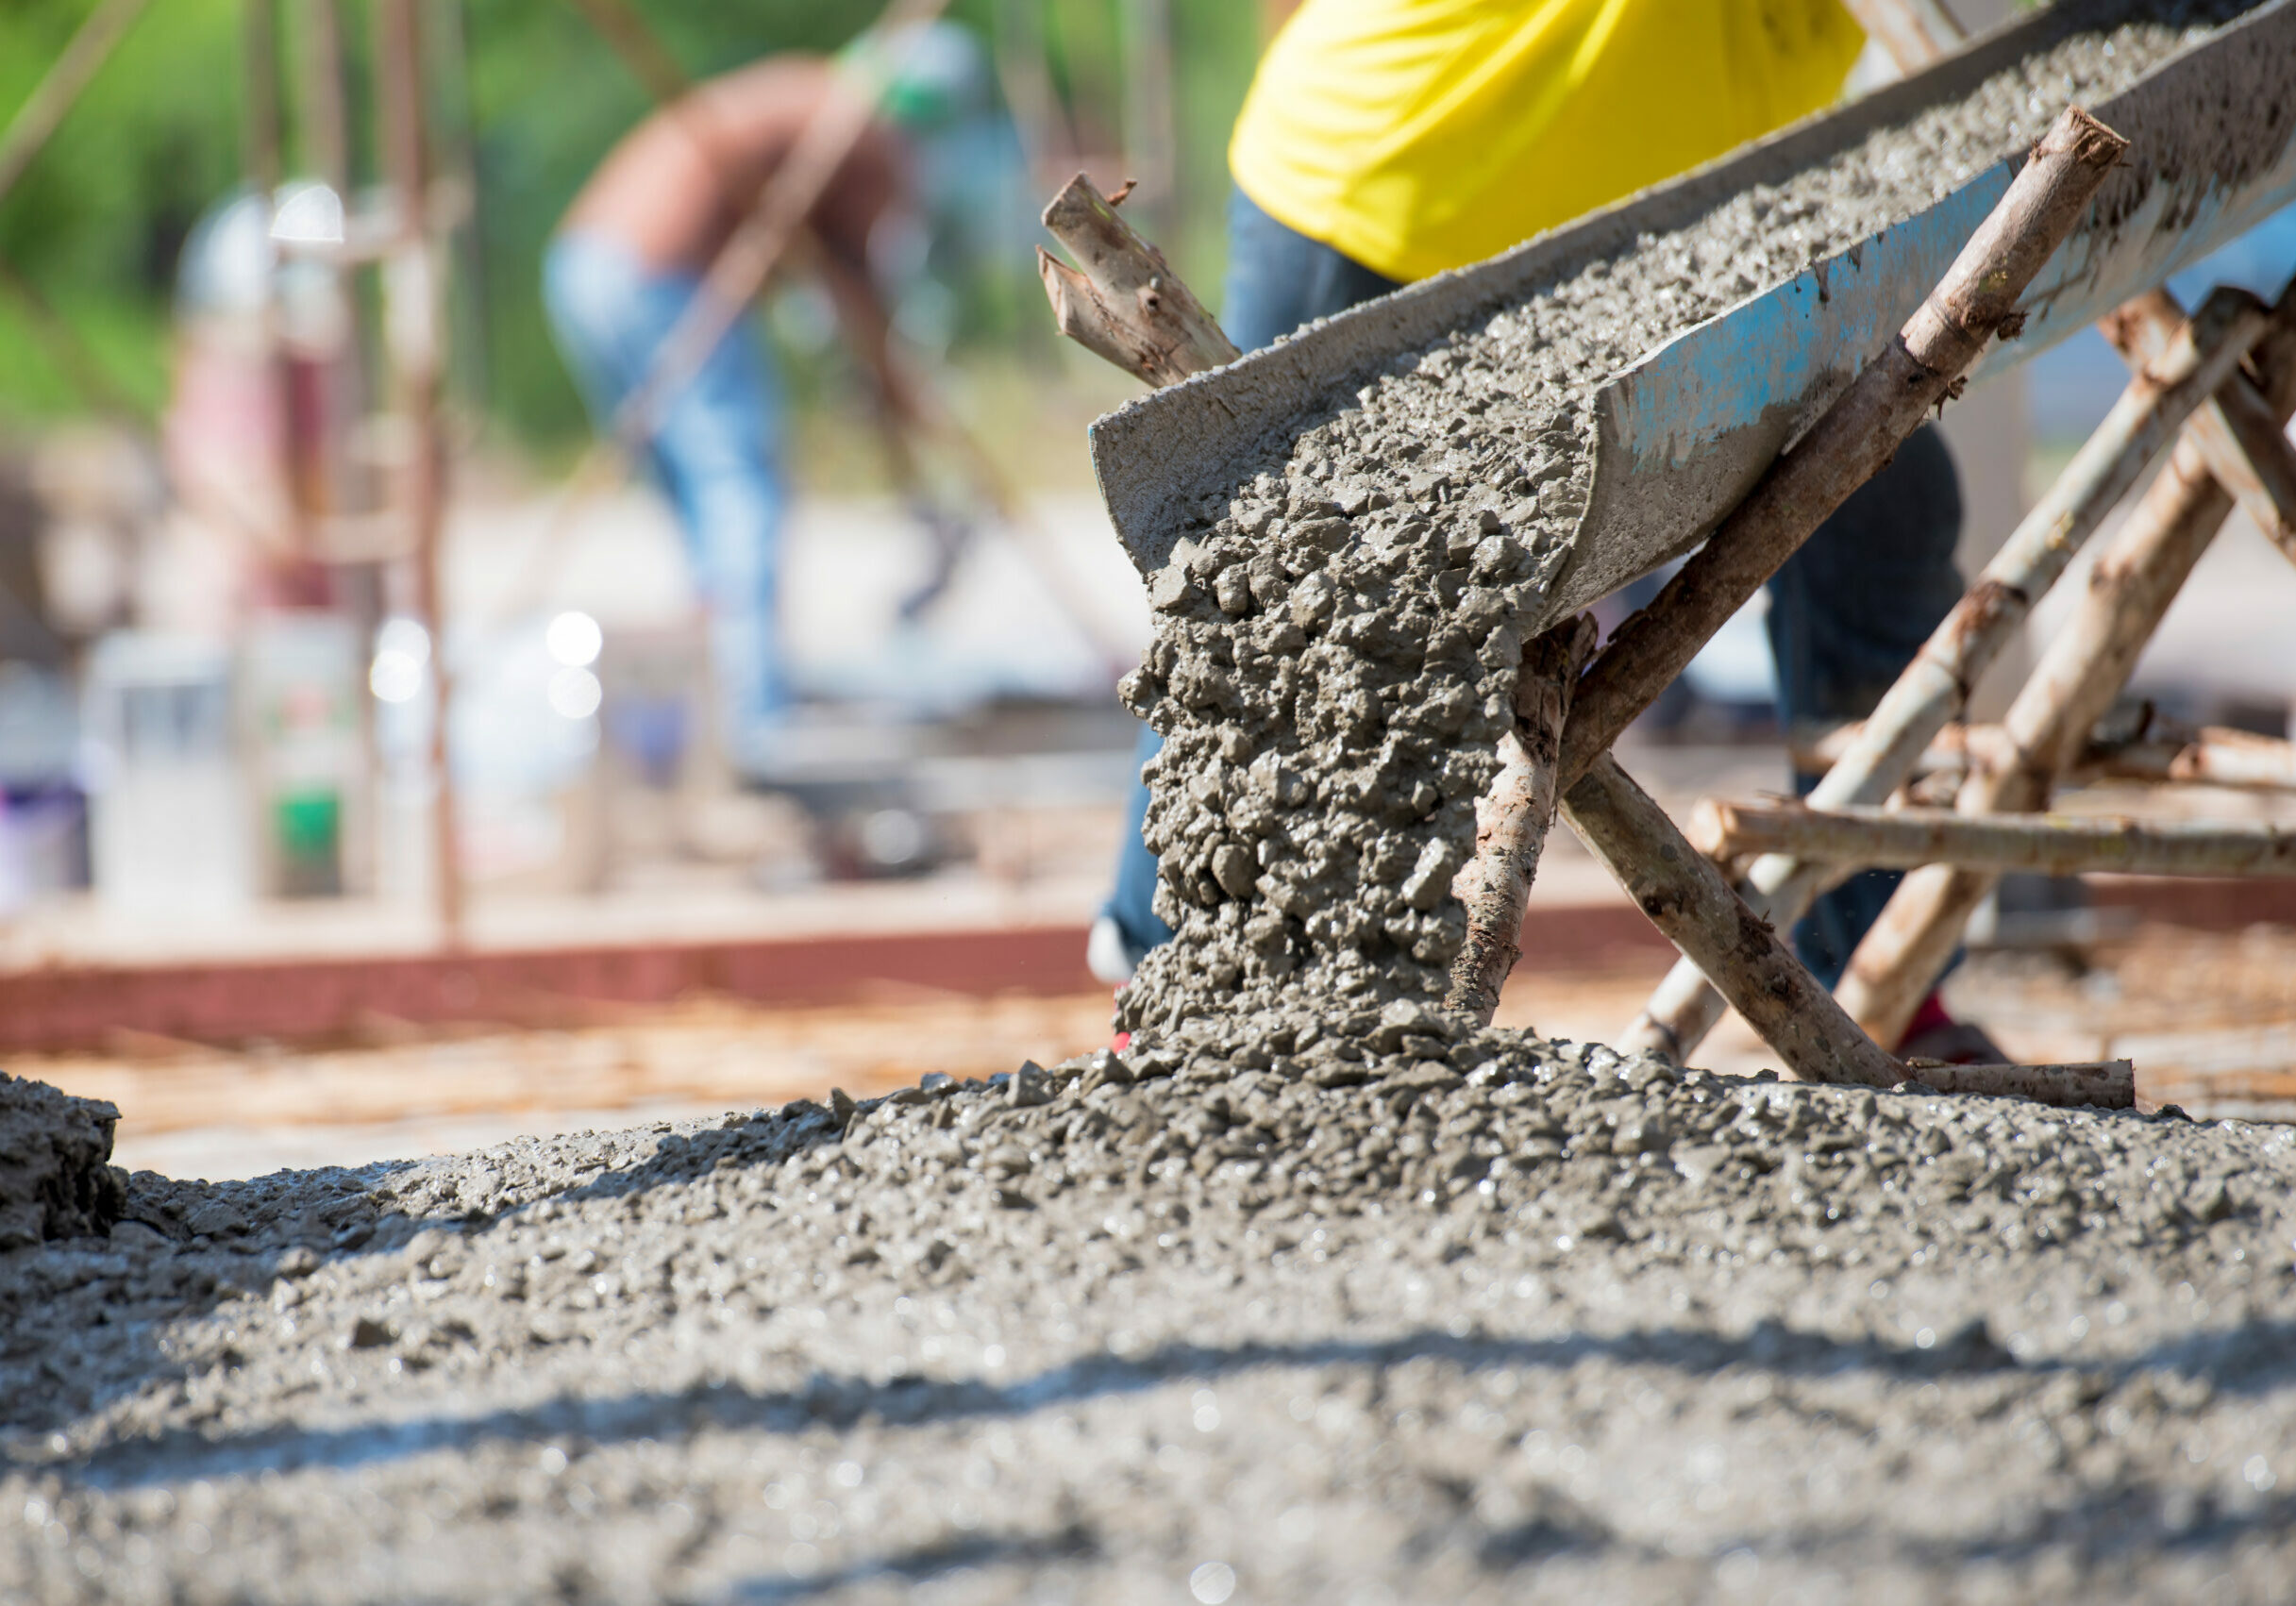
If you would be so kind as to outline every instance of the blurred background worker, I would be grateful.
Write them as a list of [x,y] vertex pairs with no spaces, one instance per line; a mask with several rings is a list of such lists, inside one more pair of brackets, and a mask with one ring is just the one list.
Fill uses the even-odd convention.
[[[846,93],[831,62],[818,58],[783,55],[715,78],[646,119],[614,147],[573,202],[545,257],[545,300],[555,335],[599,428],[612,428],[616,411],[647,376],[658,352],[698,296],[709,267],[831,96]],[[739,326],[723,338],[692,379],[666,401],[647,446],[651,466],[674,503],[708,616],[719,740],[737,771],[754,771],[768,762],[794,699],[778,609],[781,531],[788,496],[782,460],[783,400],[764,347]],[[904,397],[888,363],[888,318],[873,285],[871,243],[906,204],[906,154],[898,133],[874,121],[852,146],[807,215],[811,263],[829,286],[848,341],[875,377],[885,410],[900,410]]]
[[[1304,0],[1263,59],[1231,142],[1230,262],[1221,322],[1247,351],[1412,280],[1484,259],[1834,102],[1866,38],[1836,0]],[[1965,589],[1952,562],[1962,505],[1952,462],[1935,429],[1924,426],[1882,474],[1851,499],[1771,582],[1768,627],[1777,665],[1781,726],[1848,721],[1867,713]],[[1144,785],[1134,792],[1114,892],[1093,928],[1090,956],[1096,974],[1120,981],[1171,929],[1155,912],[1156,862],[1139,838],[1148,798]],[[1795,929],[1800,954],[1830,986],[1897,882],[1896,873],[1869,872],[1828,895]],[[1949,1022],[1933,997],[1903,1046],[1909,1052],[1956,1051],[1970,1032]],[[1158,738],[1143,730],[1142,760],[1155,752]]]

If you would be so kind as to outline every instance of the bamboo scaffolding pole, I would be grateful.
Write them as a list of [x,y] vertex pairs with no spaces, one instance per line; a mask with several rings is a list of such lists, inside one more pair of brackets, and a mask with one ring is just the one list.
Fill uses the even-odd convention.
[[1520,956],[1519,940],[1530,891],[1557,805],[1555,784],[1561,738],[1577,676],[1593,650],[1599,630],[1591,616],[1581,614],[1535,639],[1525,651],[1523,668],[1517,684],[1514,729],[1502,744],[1503,768],[1479,805],[1475,859],[1456,888],[1467,915],[1467,941],[1453,964],[1446,1009],[1487,1026],[1494,1015],[1504,983]]
[[2030,871],[2056,875],[2097,873],[2191,877],[2296,876],[2296,833],[2259,822],[2224,825],[2140,821],[2129,817],[2014,814],[1971,816],[1948,810],[1858,807],[1821,811],[1784,802],[1736,803],[1706,798],[1698,805],[1685,834],[1700,850],[1717,861],[1768,851],[1827,862],[1904,870],[1936,863],[1991,872]]
[[[2237,364],[2278,321],[2242,292],[2218,293],[2142,368],[2046,496],[2032,510],[1860,727],[1858,736],[1816,787],[1808,801],[1820,809],[1882,802],[1910,777],[1934,738],[1965,708],[1969,691],[2013,639],[2029,613],[2156,455],[2204,399],[2237,375]],[[1620,1041],[1620,1048],[1684,1056],[1719,1021],[1722,1004],[1694,971],[1676,966]],[[1785,926],[1801,917],[1822,889],[1824,871],[1768,855],[1751,865],[1745,879],[1751,905],[1764,917]]]
[[1234,360],[1242,354],[1156,249],[1126,223],[1111,201],[1081,172],[1046,206],[1043,225],[1077,260],[1073,268],[1038,247],[1038,268],[1061,332],[1119,368],[1158,388]]
[[[2119,695],[2141,651],[2234,504],[2233,494],[2209,472],[2200,444],[2187,436],[2102,556],[2070,622],[2058,633],[2002,721],[2011,753],[2003,767],[1974,772],[1961,786],[1954,806],[1964,815],[2023,811],[2044,807],[2055,778],[2075,759],[2087,733]],[[1875,1034],[1899,1032],[1949,959],[1970,914],[1998,878],[1986,872],[1936,865],[1909,873],[1852,956],[1836,992],[1847,1010]],[[2261,360],[2272,416],[2284,420],[2296,406],[2296,285],[2281,298]],[[2227,302],[2219,291],[2202,311]]]
[[2077,108],[2068,108],[2038,144],[2004,195],[1912,319],[1790,451],[1779,459],[1649,606],[1626,621],[1593,664],[1577,693],[1565,744],[1563,780],[1569,785],[1682,671],[1703,645],[1852,494],[1884,465],[1933,408],[1940,407],[1994,334],[2022,327],[2016,301],[2073,226],[2128,142]]
[[1576,834],[1618,880],[1650,920],[1709,975],[1795,1076],[1803,1080],[1894,1086],[1908,1074],[1855,1024],[1765,922],[1749,910],[1718,869],[1688,843],[1664,811],[1604,752],[1564,797],[1563,812]]

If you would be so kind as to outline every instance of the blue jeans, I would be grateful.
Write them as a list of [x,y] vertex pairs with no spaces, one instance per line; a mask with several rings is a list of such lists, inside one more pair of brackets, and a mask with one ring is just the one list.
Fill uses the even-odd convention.
[[[1768,627],[1778,669],[1780,722],[1857,719],[1867,714],[1964,592],[1952,557],[1963,519],[1958,481],[1942,439],[1926,425],[1906,443],[1890,465],[1850,498],[1770,580]],[[1240,348],[1253,350],[1311,321],[1399,288],[1397,284],[1277,222],[1237,191],[1230,205],[1230,265],[1222,324]],[[1795,947],[1821,982],[1832,987],[1900,878],[1899,872],[1872,870],[1824,895],[1794,929]],[[1139,953],[1170,939],[1171,929],[1152,912],[1157,863],[1140,837],[1148,802],[1147,787],[1134,783],[1114,893],[1105,909]],[[1160,739],[1144,725],[1137,752],[1143,764],[1160,749]],[[1805,794],[1816,778],[1797,778]]]
[[[787,498],[779,455],[782,410],[778,379],[763,349],[742,330],[729,333],[667,409],[650,444],[647,463],[675,506],[709,622],[709,646],[721,741],[736,769],[749,768],[785,717],[791,698],[778,611],[780,536]],[[651,270],[622,243],[595,234],[571,232],[553,239],[545,258],[544,298],[553,332],[593,417],[602,429],[646,374],[656,353],[699,290],[696,276]]]

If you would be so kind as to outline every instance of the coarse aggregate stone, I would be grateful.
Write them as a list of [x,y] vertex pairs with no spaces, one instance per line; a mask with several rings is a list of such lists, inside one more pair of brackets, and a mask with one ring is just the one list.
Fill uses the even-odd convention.
[[0,1598],[48,1601],[1210,1601],[2288,1599],[2296,1589],[2296,1284],[2288,1129],[1717,1077],[1512,1032],[1466,1029],[1405,1003],[1377,1016],[1231,1038],[1205,1023],[1178,1043],[979,1082],[497,1147],[454,1159],[207,1185],[137,1173],[111,1234],[0,1255]]
[[119,1111],[109,1102],[70,1096],[48,1085],[0,1072],[0,1251],[43,1241],[106,1231],[117,1218],[124,1200],[124,1177],[109,1164]]
[[2059,37],[1957,101],[1929,107],[1782,184],[1750,187],[1681,230],[1655,236],[1399,358],[1348,405],[1299,422],[1232,491],[1184,514],[1171,560],[1148,580],[1157,631],[1123,697],[1165,740],[1145,772],[1153,795],[1143,834],[1162,864],[1155,909],[1178,938],[1150,955],[1121,1002],[1125,1026],[1154,1030],[1217,1000],[1238,1009],[1311,991],[1355,1002],[1441,997],[1466,926],[1449,884],[1473,849],[1476,802],[1498,770],[1525,638],[1580,532],[1591,483],[1594,390],[1666,340],[1938,201],[2001,159],[2029,146],[2069,105],[2099,103],[2248,5],[2107,4],[2059,7]]

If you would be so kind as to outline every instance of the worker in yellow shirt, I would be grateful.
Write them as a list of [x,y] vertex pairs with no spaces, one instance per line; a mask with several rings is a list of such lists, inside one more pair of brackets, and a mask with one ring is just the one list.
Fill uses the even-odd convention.
[[[1837,0],[1304,0],[1264,56],[1231,142],[1230,262],[1221,323],[1248,351],[1411,280],[1480,260],[1832,104],[1866,38]],[[1952,560],[1962,516],[1957,480],[1941,439],[1926,427],[1772,579],[1768,625],[1777,662],[1781,723],[1862,718],[1963,593]],[[1114,893],[1093,931],[1095,972],[1118,980],[1170,932],[1152,912],[1155,862],[1138,837],[1147,798],[1138,789]],[[1896,883],[1896,873],[1869,872],[1828,895],[1795,929],[1797,947],[1830,985]],[[1972,1029],[1951,1022],[1932,999],[1901,1048],[1958,1058]]]

